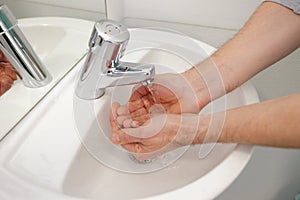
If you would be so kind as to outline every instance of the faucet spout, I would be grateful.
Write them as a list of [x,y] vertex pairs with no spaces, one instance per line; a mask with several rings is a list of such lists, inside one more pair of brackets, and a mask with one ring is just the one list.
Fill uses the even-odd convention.
[[18,27],[16,19],[12,13],[6,5],[0,5],[0,49],[9,61],[15,68],[17,70],[20,77],[25,86],[30,87],[39,87],[43,86],[47,84],[53,79],[41,62],[19,27]]
[[125,26],[111,20],[102,20],[95,23],[89,43],[89,51],[80,75],[76,89],[76,95],[83,99],[95,99],[104,95],[105,89],[109,87],[134,84],[139,83],[149,83],[153,81],[155,73],[155,67],[150,64],[133,63],[120,61],[126,48],[129,38],[129,32]]

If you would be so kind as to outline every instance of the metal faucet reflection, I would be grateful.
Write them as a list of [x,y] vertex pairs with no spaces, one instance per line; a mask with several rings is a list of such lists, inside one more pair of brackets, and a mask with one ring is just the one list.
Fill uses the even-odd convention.
[[130,36],[126,27],[119,23],[109,20],[102,20],[95,23],[89,43],[89,51],[78,81],[76,92],[77,96],[83,99],[95,99],[104,95],[106,88],[114,86],[127,85],[139,83],[148,84],[152,82],[155,74],[155,69],[153,65],[136,63],[121,62],[120,59],[123,55]]
[[43,65],[35,53],[33,49],[18,26],[16,19],[12,13],[6,5],[0,5],[0,49],[9,61],[15,68],[17,70],[20,77],[25,86],[30,87],[40,87],[45,85],[51,81],[52,77]]

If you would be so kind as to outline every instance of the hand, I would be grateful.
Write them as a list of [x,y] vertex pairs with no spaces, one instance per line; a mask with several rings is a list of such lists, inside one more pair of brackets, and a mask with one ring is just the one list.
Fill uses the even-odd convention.
[[196,136],[198,131],[199,114],[160,114],[156,113],[150,116],[150,119],[146,121],[143,125],[135,128],[121,128],[117,121],[118,116],[117,111],[120,106],[118,103],[113,103],[110,117],[110,121],[112,128],[112,134],[111,139],[114,144],[118,144],[128,151],[134,154],[139,160],[152,159],[166,152],[170,151],[179,147],[192,144],[194,142],[198,141]]
[[[188,81],[186,77],[181,74],[173,74],[169,73],[165,74],[156,75],[153,83],[149,86],[140,86],[134,89],[127,105],[125,106],[121,106],[118,111],[117,111],[119,115],[127,115],[126,110],[128,110],[133,121],[135,125],[133,126],[141,125],[150,118],[150,114],[154,112],[171,114],[190,113],[198,113],[202,107],[204,107],[209,100],[203,99],[199,100],[196,93],[191,86]],[[118,122],[120,126],[126,127],[130,127],[128,122],[120,119]],[[161,105],[161,109],[153,108],[153,106],[158,104]],[[201,81],[198,83],[201,84]]]
[[4,54],[0,51],[0,96],[1,96],[7,91],[10,89],[14,82],[17,78],[17,72],[15,69],[7,59]]

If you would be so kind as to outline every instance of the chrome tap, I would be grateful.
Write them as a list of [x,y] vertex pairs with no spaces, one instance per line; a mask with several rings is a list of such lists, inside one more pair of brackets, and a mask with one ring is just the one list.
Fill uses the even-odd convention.
[[149,84],[153,80],[155,72],[154,66],[150,64],[133,63],[125,62],[121,62],[120,59],[123,55],[130,36],[126,27],[119,23],[109,20],[102,20],[95,23],[89,43],[89,50],[77,84],[76,92],[77,96],[83,99],[95,99],[100,97],[105,94],[105,89],[108,87],[123,85],[127,85],[139,83]]
[[51,81],[52,77],[43,65],[36,54],[19,27],[18,27],[16,19],[12,13],[6,5],[0,5],[0,49],[9,61],[15,68],[18,72],[20,78],[26,87],[40,87],[45,85]]

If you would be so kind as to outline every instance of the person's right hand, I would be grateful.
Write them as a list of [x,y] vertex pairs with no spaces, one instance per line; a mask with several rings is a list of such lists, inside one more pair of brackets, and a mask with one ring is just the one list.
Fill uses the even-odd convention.
[[[160,74],[155,76],[153,83],[149,86],[141,86],[141,85],[134,89],[127,105],[120,106],[117,112],[119,117],[118,122],[121,127],[128,127],[133,124],[136,126],[142,125],[146,120],[148,120],[151,112],[164,112],[170,114],[193,113],[198,113],[202,107],[204,107],[209,100],[199,100],[196,93],[191,86],[186,77],[181,74],[176,74],[168,73],[166,74]],[[128,116],[129,113],[131,117],[131,123],[128,123],[128,117],[121,117],[124,116]],[[201,84],[200,80],[198,84]],[[202,86],[205,88],[205,85]]]
[[2,96],[6,91],[10,89],[14,82],[17,78],[18,73],[17,72],[15,69],[7,59],[4,54],[0,51],[0,96]]

